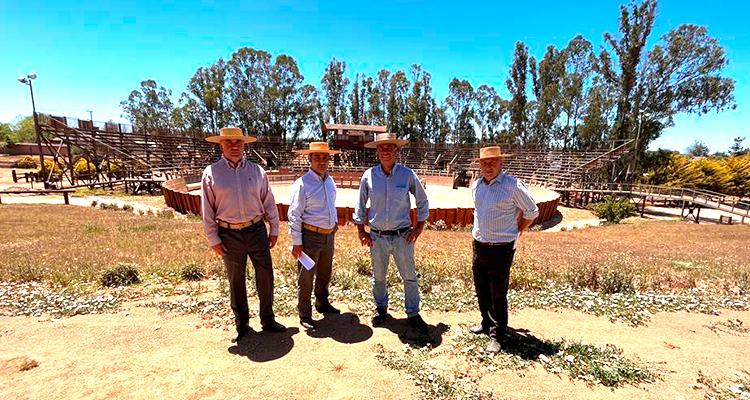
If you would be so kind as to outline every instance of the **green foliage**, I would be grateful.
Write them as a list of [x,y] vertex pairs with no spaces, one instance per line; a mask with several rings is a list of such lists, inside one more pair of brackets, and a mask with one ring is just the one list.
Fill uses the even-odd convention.
[[590,204],[588,208],[594,212],[599,218],[604,219],[608,222],[613,223],[618,223],[623,219],[631,215],[636,211],[636,207],[627,199],[621,199],[614,196],[606,196],[604,201]]
[[31,156],[25,156],[15,164],[17,168],[21,168],[34,169],[38,167],[38,165],[35,159]]
[[125,166],[123,162],[119,159],[114,159],[110,160],[103,160],[100,164],[98,169],[104,173],[107,173],[109,177],[123,178],[125,175]]
[[124,263],[120,263],[112,267],[105,269],[100,275],[98,281],[101,286],[111,287],[131,285],[140,283],[139,273],[135,265]]
[[709,155],[710,151],[706,144],[703,141],[695,140],[694,143],[686,148],[686,154],[695,157],[705,157]]
[[720,158],[706,158],[691,160],[687,157],[676,153],[663,150],[647,153],[644,164],[645,172],[643,176],[644,183],[715,191],[731,195],[742,196],[750,196],[750,155],[741,157],[736,156]]
[[188,263],[179,268],[179,275],[182,280],[187,281],[198,281],[203,280],[205,276],[202,265],[198,263]]

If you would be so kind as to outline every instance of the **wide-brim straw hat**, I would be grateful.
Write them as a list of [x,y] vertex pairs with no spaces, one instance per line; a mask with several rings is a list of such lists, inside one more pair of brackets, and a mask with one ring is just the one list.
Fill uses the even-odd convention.
[[245,144],[254,142],[258,140],[257,138],[252,136],[244,135],[243,131],[239,128],[230,127],[220,128],[220,135],[210,136],[204,140],[214,143],[220,143],[221,140],[243,140]]
[[334,150],[330,149],[328,143],[324,142],[311,142],[308,149],[294,151],[299,154],[306,155],[316,153],[324,153],[332,155],[342,153],[338,150]]
[[505,158],[512,157],[512,154],[502,154],[500,146],[491,146],[485,147],[480,149],[479,153],[479,157],[473,161],[478,161],[482,159],[497,158]]
[[375,141],[369,142],[365,144],[366,148],[376,149],[378,145],[385,144],[394,144],[399,147],[406,145],[408,142],[408,140],[398,139],[395,133],[386,132],[377,134]]

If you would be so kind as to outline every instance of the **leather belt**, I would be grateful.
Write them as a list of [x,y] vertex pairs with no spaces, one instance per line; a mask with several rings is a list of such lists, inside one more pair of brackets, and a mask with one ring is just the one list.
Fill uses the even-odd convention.
[[396,236],[401,235],[411,230],[411,227],[405,227],[407,228],[403,228],[396,230],[381,231],[371,228],[370,231],[382,236]]
[[475,241],[479,244],[483,246],[506,246],[513,245],[514,241],[506,242],[500,242],[496,243],[488,242],[483,242]]
[[240,223],[231,223],[220,220],[217,219],[217,223],[220,227],[232,230],[241,230],[251,226],[263,219],[263,215],[258,215],[249,221]]
[[335,231],[335,227],[330,229],[326,229],[322,228],[312,225],[306,223],[302,223],[302,228],[310,231],[318,233],[327,235]]

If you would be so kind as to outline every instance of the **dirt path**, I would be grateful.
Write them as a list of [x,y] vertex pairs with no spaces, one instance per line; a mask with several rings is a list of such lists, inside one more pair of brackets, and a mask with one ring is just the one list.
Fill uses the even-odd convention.
[[[419,388],[404,375],[381,366],[374,356],[373,345],[380,343],[388,349],[399,351],[402,345],[397,334],[403,327],[371,328],[368,321],[359,321],[350,313],[322,321],[317,331],[311,334],[301,331],[295,318],[280,318],[290,329],[284,334],[253,333],[240,347],[229,343],[228,332],[216,329],[194,328],[198,321],[194,316],[159,315],[155,310],[126,305],[118,314],[80,316],[57,321],[47,321],[21,317],[0,317],[0,399],[131,399],[164,398],[206,399],[243,398],[359,399],[411,399],[418,396]],[[479,387],[493,389],[496,398],[595,399],[626,399],[703,398],[703,392],[693,389],[699,370],[715,378],[727,379],[734,370],[750,369],[750,337],[711,332],[705,325],[734,318],[750,321],[750,312],[724,312],[721,316],[681,313],[655,315],[648,327],[633,328],[576,312],[552,312],[527,309],[511,314],[511,326],[516,329],[526,329],[539,338],[565,338],[590,343],[612,343],[622,348],[628,356],[636,355],[664,372],[663,382],[613,390],[599,386],[591,388],[562,376],[553,375],[538,367],[523,371],[501,370],[485,375]],[[425,313],[430,325],[446,324],[455,332],[478,318],[478,313]],[[17,366],[25,359],[35,359],[40,366],[22,373]],[[442,333],[439,350],[450,348],[453,331]],[[257,319],[250,322],[253,328],[259,329]]]

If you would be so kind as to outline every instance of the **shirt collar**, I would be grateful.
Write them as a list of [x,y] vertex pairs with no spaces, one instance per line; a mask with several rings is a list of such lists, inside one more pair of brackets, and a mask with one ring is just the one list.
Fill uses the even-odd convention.
[[393,176],[396,171],[399,167],[400,165],[399,163],[395,163],[393,169],[392,167],[391,174],[387,176],[383,169],[381,164],[379,162],[376,167],[379,171],[379,173],[386,177],[391,176]]
[[[231,169],[235,169],[235,167],[233,167],[231,163],[226,157],[222,156],[221,160],[222,160],[227,168]],[[245,163],[245,159],[243,156],[236,165],[237,170],[238,169],[244,167]]]
[[488,183],[487,183],[483,177],[480,179],[480,183],[489,186],[491,186],[497,183],[501,183],[504,179],[505,175],[504,171],[501,171],[501,173]]
[[330,176],[327,172],[324,177],[325,178],[321,178],[315,171],[310,168],[309,168],[307,174],[313,177],[314,180],[315,178],[317,182],[323,182],[329,178]]

